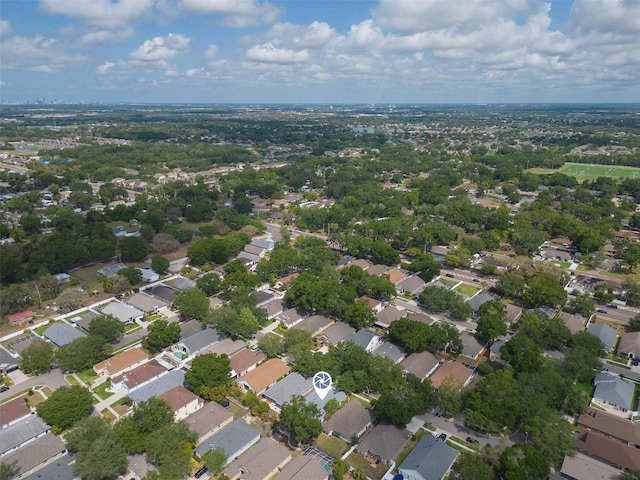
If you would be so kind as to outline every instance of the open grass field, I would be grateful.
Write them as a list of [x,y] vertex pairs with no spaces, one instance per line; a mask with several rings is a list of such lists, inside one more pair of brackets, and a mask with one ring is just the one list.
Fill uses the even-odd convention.
[[623,178],[632,177],[630,178],[640,177],[640,168],[622,166],[587,164],[567,163],[558,170],[539,168],[529,169],[530,173],[545,174],[551,174],[557,172],[575,177],[580,182],[587,180],[593,180],[599,177],[610,177]]

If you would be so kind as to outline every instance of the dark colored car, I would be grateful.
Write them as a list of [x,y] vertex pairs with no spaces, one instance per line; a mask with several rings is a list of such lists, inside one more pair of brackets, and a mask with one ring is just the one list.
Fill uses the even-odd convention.
[[196,472],[194,476],[195,478],[199,478],[203,476],[208,470],[206,466],[204,467],[203,467]]
[[609,313],[607,311],[602,309],[595,310],[598,312],[596,313],[605,314]]
[[219,402],[219,405],[226,409],[230,407],[230,401],[228,399],[224,399]]
[[9,388],[9,387],[5,385],[1,385],[3,386],[0,386],[0,392],[4,392],[10,389]]
[[473,444],[477,444],[479,443],[477,439],[470,437],[468,437],[465,439],[467,443]]
[[442,433],[438,435],[438,437],[439,439],[446,440],[447,436],[445,433]]

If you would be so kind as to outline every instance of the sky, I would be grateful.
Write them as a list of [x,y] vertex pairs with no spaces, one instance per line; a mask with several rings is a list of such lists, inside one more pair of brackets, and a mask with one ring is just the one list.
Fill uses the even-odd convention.
[[0,0],[0,101],[5,102],[30,101],[160,103],[300,103],[313,104],[526,103],[577,102],[581,103],[640,102],[640,0],[375,0]]

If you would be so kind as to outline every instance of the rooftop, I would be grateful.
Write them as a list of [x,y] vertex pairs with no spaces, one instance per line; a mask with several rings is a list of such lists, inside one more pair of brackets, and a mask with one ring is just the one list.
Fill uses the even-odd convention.
[[43,336],[59,347],[61,347],[70,343],[77,339],[85,337],[87,335],[79,329],[63,322],[55,322],[43,332]]
[[178,342],[177,346],[192,355],[198,353],[211,345],[221,341],[224,337],[224,335],[214,328],[205,328],[205,329],[195,332],[184,338]]
[[138,309],[148,313],[160,308],[167,306],[167,302],[155,297],[142,293],[136,293],[130,297],[126,300],[128,304]]
[[155,359],[153,359],[148,362],[133,369],[125,373],[112,378],[111,380],[113,384],[117,384],[123,382],[130,391],[139,385],[158,376],[167,371],[168,370]]
[[238,380],[249,387],[256,393],[260,393],[269,386],[277,381],[281,377],[287,374],[292,369],[277,357],[266,361],[248,373],[239,378]]
[[315,455],[305,455],[303,454],[296,457],[285,465],[280,474],[275,477],[275,480],[327,480],[329,472],[322,466]]
[[449,361],[444,363],[431,375],[430,379],[433,386],[437,388],[443,383],[446,378],[452,377],[455,382],[463,385],[467,383],[474,373],[461,363],[456,361]]
[[321,336],[325,338],[328,343],[335,346],[350,335],[355,333],[355,329],[348,324],[344,322],[335,322],[334,324],[328,327],[322,331]]
[[244,348],[230,356],[230,364],[231,368],[236,374],[240,374],[245,371],[264,360],[267,358],[266,354],[261,351],[255,352],[246,348]]
[[620,441],[606,436],[593,431],[581,430],[576,442],[578,449],[609,462],[622,468],[640,469],[640,455],[638,455],[638,449]]
[[224,449],[229,461],[239,454],[248,444],[252,444],[258,441],[260,437],[260,431],[254,427],[246,423],[244,419],[238,418],[223,429],[215,434],[196,448],[196,452],[201,456],[213,448],[220,447]]
[[110,315],[116,318],[120,321],[124,323],[131,322],[138,318],[142,317],[144,315],[144,311],[137,308],[131,305],[116,301],[114,301],[106,305],[102,310],[102,314],[106,315]]
[[184,372],[181,368],[180,369],[172,370],[147,384],[134,390],[129,393],[129,397],[135,402],[140,402],[149,400],[152,397],[156,397],[161,395],[175,387],[184,385]]
[[373,424],[375,418],[371,409],[366,409],[358,400],[353,400],[348,402],[329,419],[324,421],[323,428],[325,432],[335,432],[340,434],[344,438],[351,438],[361,432],[369,425]]
[[401,362],[401,366],[408,372],[412,373],[421,379],[426,378],[429,374],[439,363],[439,359],[429,352],[425,351],[413,353],[407,357]]
[[241,478],[244,480],[263,480],[270,477],[276,472],[279,467],[284,465],[291,458],[291,452],[283,446],[270,437],[264,437],[254,446],[226,468],[224,472],[230,479]]
[[25,400],[25,397],[21,396],[0,405],[0,426],[3,426],[31,414],[31,410]]
[[289,402],[292,396],[304,395],[312,389],[312,383],[310,379],[306,379],[297,372],[293,372],[268,389],[263,393],[263,397],[273,402],[278,406],[282,406],[285,402]]
[[416,479],[425,480],[442,480],[449,470],[458,456],[459,452],[455,449],[447,445],[444,440],[425,434],[415,446],[398,468],[401,473],[406,472],[410,474],[416,474]]
[[3,429],[0,438],[0,456],[31,439],[43,434],[49,430],[49,426],[38,416],[32,415],[21,420]]
[[206,404],[195,412],[184,419],[198,435],[201,438],[206,436],[213,431],[219,428],[233,418],[233,413],[232,413],[215,402],[211,402]]
[[621,473],[620,470],[594,458],[578,452],[575,456],[566,455],[563,462],[560,472],[565,479],[567,477],[578,480],[617,480]]
[[202,399],[192,392],[188,390],[183,385],[178,385],[156,397],[166,402],[174,413],[175,412],[195,401],[202,402]]
[[132,348],[105,360],[94,365],[94,370],[98,373],[103,370],[110,376],[115,375],[124,369],[143,361],[148,358],[148,354],[147,354],[139,348]]
[[409,431],[402,429],[395,425],[379,423],[366,434],[356,448],[360,452],[364,454],[370,453],[381,458],[385,463],[390,461],[397,456],[404,447],[411,436]]
[[619,439],[625,442],[640,445],[640,424],[634,423],[627,419],[593,408],[588,408],[587,412],[580,415],[577,422],[578,425],[594,430]]

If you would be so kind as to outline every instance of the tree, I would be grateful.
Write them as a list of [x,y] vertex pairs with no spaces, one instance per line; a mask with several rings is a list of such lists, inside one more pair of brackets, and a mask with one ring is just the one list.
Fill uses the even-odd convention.
[[409,270],[415,272],[419,272],[418,274],[425,282],[429,282],[439,274],[441,267],[440,263],[436,262],[431,254],[427,253],[417,256],[409,266]]
[[178,323],[169,323],[165,320],[160,319],[154,322],[149,328],[147,337],[145,337],[144,346],[149,349],[150,352],[155,353],[159,352],[164,348],[178,341],[180,337],[180,327]]
[[463,389],[462,385],[459,381],[455,380],[453,376],[449,376],[443,380],[438,389],[438,398],[440,411],[445,418],[449,418],[461,411],[463,396]]
[[161,478],[172,479],[185,478],[189,474],[191,467],[191,454],[198,437],[197,433],[193,432],[186,422],[181,421],[175,424],[170,423],[156,430],[148,437],[145,451],[147,460],[157,465]]
[[126,278],[130,285],[134,286],[138,284],[142,281],[143,276],[141,271],[137,268],[130,266],[117,271],[117,275]]
[[33,373],[42,373],[49,370],[55,358],[54,349],[51,343],[45,342],[36,342],[28,346],[22,353],[22,358],[20,367],[23,372],[28,374]]
[[75,288],[67,288],[59,294],[56,300],[58,308],[61,313],[67,313],[80,308],[84,306],[87,302],[86,294],[82,291]]
[[629,270],[633,272],[633,268],[640,264],[640,243],[634,242],[626,243],[621,253],[617,252],[619,257],[629,266]]
[[536,276],[529,280],[527,289],[523,295],[523,299],[527,302],[530,307],[548,306],[552,307],[565,304],[567,299],[567,293],[564,289],[562,284],[553,276],[545,274],[541,274]]
[[624,280],[622,285],[625,292],[626,303],[631,306],[640,306],[640,283],[630,278]]
[[464,451],[458,458],[453,467],[453,471],[462,479],[485,480],[492,480],[494,475],[491,467],[486,462],[483,457],[475,453]]
[[206,354],[197,356],[192,363],[191,369],[185,373],[185,379],[191,390],[198,395],[208,400],[220,401],[227,389],[232,383],[230,376],[231,369],[229,359],[227,355]]
[[64,436],[68,449],[75,453],[75,462],[74,469],[83,479],[92,480],[105,480],[113,478],[125,472],[127,468],[127,454],[118,436],[106,420],[102,418],[90,416],[78,422],[74,428]]
[[39,404],[36,408],[38,415],[46,422],[54,427],[58,432],[70,428],[73,424],[89,415],[93,405],[94,400],[92,395],[86,388],[75,385],[73,386],[64,386],[59,388],[52,393],[47,400]]
[[105,360],[104,347],[107,342],[100,335],[88,335],[88,336],[76,339],[60,348],[56,353],[60,369],[64,372],[75,372],[87,369],[96,363]]
[[285,351],[290,352],[294,350],[299,348],[310,349],[313,345],[313,339],[310,332],[304,330],[296,329],[288,329],[284,334],[284,345]]
[[623,471],[617,479],[618,480],[640,480],[640,470],[630,469],[624,469]]
[[595,302],[588,293],[580,294],[578,292],[570,302],[570,306],[574,309],[576,313],[588,319],[595,311]]
[[575,453],[576,449],[572,426],[555,412],[547,409],[540,414],[530,417],[521,427],[527,432],[533,446],[547,461],[553,465],[560,465],[566,455],[571,455]]
[[11,480],[16,475],[17,471],[17,460],[10,463],[0,462],[0,480]]
[[128,279],[123,276],[119,275],[114,275],[104,279],[102,285],[105,291],[106,292],[115,294],[124,292],[132,288],[132,286]]
[[631,332],[635,332],[640,331],[640,313],[629,320],[627,327],[627,331]]
[[325,413],[325,419],[329,419],[330,418],[339,410],[341,406],[339,401],[337,399],[333,398],[326,402],[326,403],[324,407]]
[[506,448],[500,457],[497,471],[500,478],[512,480],[542,480],[548,476],[550,462],[540,453],[535,450],[532,446],[524,444],[517,444]]
[[207,314],[210,308],[209,304],[209,300],[206,294],[198,288],[194,287],[195,288],[189,288],[176,294],[173,302],[178,308],[182,318],[186,318],[203,319]]
[[202,290],[208,296],[214,295],[220,292],[222,288],[222,280],[217,273],[209,273],[205,275],[196,279],[196,286]]
[[100,315],[92,320],[89,326],[89,331],[91,335],[97,335],[103,338],[106,343],[114,343],[124,332],[124,324],[112,316],[106,315]]
[[132,414],[122,418],[116,423],[114,428],[126,449],[130,453],[139,453],[145,451],[148,439],[156,432],[173,423],[173,413],[166,402],[153,397],[148,400],[141,402],[135,406]]
[[121,237],[119,243],[119,247],[123,261],[129,261],[133,262],[143,260],[147,255],[148,251],[146,243],[142,237]]
[[374,403],[373,408],[374,414],[377,420],[382,421],[389,421],[399,426],[404,427],[410,422],[412,417],[419,414],[436,405],[437,399],[435,392],[429,382],[421,382],[414,374],[409,374],[403,382],[393,383],[388,383],[382,391],[380,398]]
[[162,255],[158,254],[152,255],[151,263],[151,267],[154,271],[160,275],[164,275],[169,271],[170,263],[168,259]]
[[227,456],[224,448],[218,446],[211,449],[203,455],[202,459],[205,463],[205,465],[209,471],[214,474],[214,475],[220,471],[225,464],[227,460]]
[[366,300],[359,300],[354,303],[347,306],[344,312],[344,318],[351,326],[357,330],[359,330],[367,326],[372,325],[375,321],[375,316],[372,309],[368,304]]
[[520,391],[518,383],[513,377],[509,370],[500,370],[486,376],[478,382],[476,388],[470,392],[467,402],[465,425],[481,432],[496,432],[505,426],[514,426],[516,422],[520,400]]
[[495,292],[504,297],[513,298],[517,298],[524,292],[526,284],[520,276],[510,273],[505,273],[500,276],[498,281],[494,288]]
[[316,405],[312,403],[307,403],[303,396],[292,396],[291,400],[282,404],[281,415],[281,420],[288,432],[290,440],[296,444],[308,441],[315,438],[322,432],[321,413]]
[[541,367],[543,358],[540,349],[532,339],[522,333],[518,333],[507,342],[501,349],[501,355],[504,360],[508,361],[513,368],[515,372],[535,372]]
[[506,321],[506,317],[500,314],[494,313],[495,314],[488,313],[481,315],[477,322],[477,328],[476,332],[479,338],[491,342],[493,342],[497,337],[506,335],[507,331]]
[[278,335],[272,333],[268,333],[261,338],[258,343],[259,348],[266,354],[268,358],[275,358],[279,356],[284,353],[284,339]]
[[215,324],[219,330],[237,338],[249,338],[258,330],[260,326],[257,319],[250,308],[246,307],[241,308],[240,312],[235,311],[232,307],[227,306],[214,310],[210,316],[211,323]]
[[171,252],[175,250],[179,247],[180,243],[175,237],[167,233],[157,233],[153,238],[150,244],[151,251],[162,253],[166,253]]
[[331,480],[343,480],[344,476],[348,473],[350,468],[348,464],[344,460],[339,459],[334,462],[333,467],[331,471]]
[[55,298],[60,292],[62,287],[60,283],[56,277],[50,274],[47,274],[40,277],[37,281],[37,285],[41,294],[43,298]]

